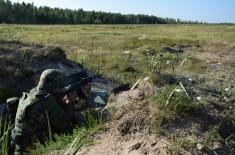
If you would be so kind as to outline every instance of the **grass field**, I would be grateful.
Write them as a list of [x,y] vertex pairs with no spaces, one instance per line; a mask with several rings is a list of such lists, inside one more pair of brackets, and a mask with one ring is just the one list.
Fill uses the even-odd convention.
[[147,36],[146,40],[157,41],[161,41],[168,40],[174,42],[194,41],[210,43],[230,44],[234,45],[235,40],[234,36],[235,30],[235,26],[223,25],[76,25],[72,26],[68,25],[27,25],[1,25],[1,37],[12,39],[18,39],[23,41],[27,41],[46,44],[58,44],[64,47],[71,47],[83,49],[90,49],[93,41],[93,48],[96,50],[114,49],[113,50],[119,49],[123,49],[128,48],[128,43],[131,43],[144,34]]
[[[49,45],[60,47],[65,50],[68,58],[81,63],[89,70],[101,74],[105,77],[114,79],[121,83],[133,84],[139,79],[147,76],[151,77],[151,82],[160,87],[164,86],[157,95],[149,99],[153,107],[152,112],[154,116],[165,115],[171,122],[182,115],[190,116],[191,111],[196,111],[203,106],[206,107],[213,103],[222,103],[224,109],[218,118],[226,120],[235,126],[234,106],[235,82],[235,25],[8,25],[2,24],[0,27],[0,40],[14,41],[18,41],[22,43],[29,43],[46,46]],[[202,142],[209,146],[209,142],[215,141],[214,130],[211,130],[213,135],[208,134],[203,138]],[[49,145],[57,149],[63,144],[53,144]],[[60,141],[68,143],[68,138],[60,137]],[[158,134],[161,126],[156,127]],[[2,44],[0,50],[6,48]],[[156,119],[157,124],[161,121]],[[191,144],[194,148],[196,143]],[[96,126],[91,129],[95,130]],[[89,132],[84,130],[84,133]],[[76,135],[70,137],[74,138]]]
[[[0,25],[0,39],[9,40],[15,40],[28,43],[32,43],[44,45],[52,45],[62,47],[68,54],[69,58],[80,62],[84,62],[85,67],[97,72],[102,73],[106,76],[114,78],[125,83],[125,82],[132,83],[141,76],[145,76],[151,72],[151,64],[146,64],[145,57],[142,55],[151,50],[155,52],[156,58],[163,47],[170,47],[183,45],[190,46],[190,51],[193,55],[199,52],[210,52],[215,53],[227,50],[227,51],[235,46],[235,27],[228,25],[76,25],[72,26],[68,25]],[[161,60],[169,60],[173,58],[172,54],[166,53]],[[129,54],[124,54],[127,50]]]

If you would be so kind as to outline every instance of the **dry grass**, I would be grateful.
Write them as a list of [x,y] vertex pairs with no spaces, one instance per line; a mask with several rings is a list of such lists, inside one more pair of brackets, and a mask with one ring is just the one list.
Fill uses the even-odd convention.
[[[200,134],[201,138],[189,141],[179,136],[169,135],[173,146],[169,149],[174,153],[178,153],[181,147],[195,148],[197,143],[202,143],[206,149],[211,149],[211,144],[218,139],[217,130],[220,124],[224,123],[227,125],[234,126],[234,81],[235,70],[234,66],[235,32],[234,26],[222,25],[72,25],[0,25],[0,40],[14,40],[33,44],[58,46],[65,50],[68,58],[75,61],[82,63],[87,69],[113,79],[121,83],[135,83],[138,79],[150,76],[154,84],[162,88],[151,101],[151,105],[153,110],[154,125],[155,129],[158,134],[162,134],[162,124],[166,128],[172,121],[179,120],[190,117],[199,110],[204,109],[209,111],[211,106],[221,106],[225,109],[215,116],[220,120],[226,120],[215,127],[209,127],[209,125],[206,133]],[[44,54],[48,54],[51,61],[56,61],[56,57],[61,55],[59,53],[55,54],[53,50],[49,53],[45,52],[35,56],[40,59]],[[1,55],[8,51],[15,49],[5,43],[0,48]],[[0,75],[15,73],[15,68],[7,68],[0,72]],[[223,143],[228,143],[226,149],[230,147],[230,140],[233,136],[218,140]],[[211,123],[207,117],[203,120],[206,125]],[[27,56],[27,50],[24,50],[22,55]],[[143,39],[138,39],[144,35]]]

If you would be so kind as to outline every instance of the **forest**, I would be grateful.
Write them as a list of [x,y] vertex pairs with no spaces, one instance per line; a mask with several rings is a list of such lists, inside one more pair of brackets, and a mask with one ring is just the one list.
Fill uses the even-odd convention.
[[196,24],[201,22],[183,21],[179,19],[167,18],[163,18],[159,17],[140,14],[136,15],[132,14],[124,15],[120,13],[115,13],[96,11],[86,11],[82,9],[76,9],[76,10],[57,8],[51,8],[46,6],[42,6],[38,7],[31,3],[24,3],[26,2],[18,3],[13,3],[9,0],[0,0],[0,23],[19,24],[164,24],[187,23],[191,23]]

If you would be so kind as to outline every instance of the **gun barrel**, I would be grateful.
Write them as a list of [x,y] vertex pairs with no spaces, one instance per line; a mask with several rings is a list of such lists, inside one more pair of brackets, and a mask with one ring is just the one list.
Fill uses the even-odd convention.
[[91,75],[93,76],[89,76],[78,81],[72,83],[65,87],[65,89],[64,93],[68,93],[74,90],[80,89],[83,85],[85,85],[93,80],[94,77],[95,79],[96,75]]
[[67,85],[71,84],[78,81],[78,79],[82,79],[88,77],[87,73],[84,69],[83,71],[77,72],[73,74],[71,74],[67,76],[66,77],[67,81]]

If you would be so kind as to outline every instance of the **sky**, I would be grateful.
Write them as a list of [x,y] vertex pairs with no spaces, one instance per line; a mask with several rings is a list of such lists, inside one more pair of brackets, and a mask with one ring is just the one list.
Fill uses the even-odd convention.
[[10,0],[13,2],[20,2],[33,3],[37,6],[44,6],[64,8],[74,9],[78,9],[82,8],[83,10],[90,11],[94,10],[97,11],[101,11],[117,13],[128,14],[142,14],[153,15],[161,17],[179,18],[183,20],[200,21],[204,22],[215,23],[226,22],[235,23],[235,0]]

